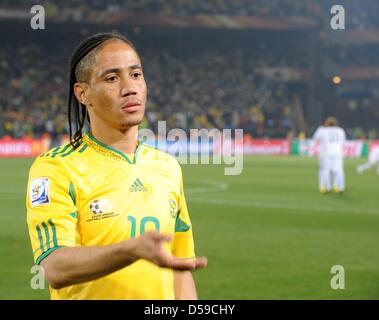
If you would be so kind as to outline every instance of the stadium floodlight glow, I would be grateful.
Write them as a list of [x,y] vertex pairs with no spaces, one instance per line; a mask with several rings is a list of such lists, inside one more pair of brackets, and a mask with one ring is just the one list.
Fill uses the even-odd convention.
[[333,84],[338,85],[342,83],[342,78],[339,76],[334,76],[332,79]]

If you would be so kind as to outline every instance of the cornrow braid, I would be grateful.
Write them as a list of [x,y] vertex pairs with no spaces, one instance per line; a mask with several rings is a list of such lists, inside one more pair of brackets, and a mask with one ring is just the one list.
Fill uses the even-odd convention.
[[88,38],[79,44],[72,56],[70,62],[69,87],[68,110],[69,131],[70,135],[70,142],[74,149],[78,148],[83,135],[83,130],[86,120],[89,120],[88,114],[86,106],[78,101],[74,93],[74,86],[78,81],[77,76],[78,70],[78,66],[83,59],[87,57],[92,51],[101,46],[106,42],[112,40],[119,40],[125,42],[134,49],[135,49],[133,44],[118,32],[115,31],[107,33],[98,33]]

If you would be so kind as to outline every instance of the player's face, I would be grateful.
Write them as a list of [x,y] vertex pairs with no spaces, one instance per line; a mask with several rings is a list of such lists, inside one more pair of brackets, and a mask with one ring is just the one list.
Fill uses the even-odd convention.
[[95,122],[120,130],[126,129],[138,125],[143,119],[147,96],[147,90],[146,83],[144,78],[140,59],[135,50],[125,43],[121,41],[112,41],[107,44],[100,50],[96,56],[96,62],[91,72],[90,79],[86,94],[88,98],[87,110],[88,110],[91,122]]

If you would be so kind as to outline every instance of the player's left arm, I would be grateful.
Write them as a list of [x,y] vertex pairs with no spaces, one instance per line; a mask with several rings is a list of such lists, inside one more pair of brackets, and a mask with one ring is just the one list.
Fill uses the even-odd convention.
[[198,299],[197,292],[194,280],[191,271],[174,271],[174,285],[175,299],[178,300],[196,300]]
[[320,140],[322,129],[321,127],[318,127],[314,134],[313,133],[312,139],[318,141]]

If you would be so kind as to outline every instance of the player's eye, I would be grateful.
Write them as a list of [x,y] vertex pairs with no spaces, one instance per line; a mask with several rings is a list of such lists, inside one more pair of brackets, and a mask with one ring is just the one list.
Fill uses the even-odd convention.
[[108,82],[112,82],[116,81],[117,77],[118,76],[110,76],[106,78],[107,83]]
[[140,72],[136,72],[132,73],[132,75],[133,78],[138,78],[142,76],[142,73]]

